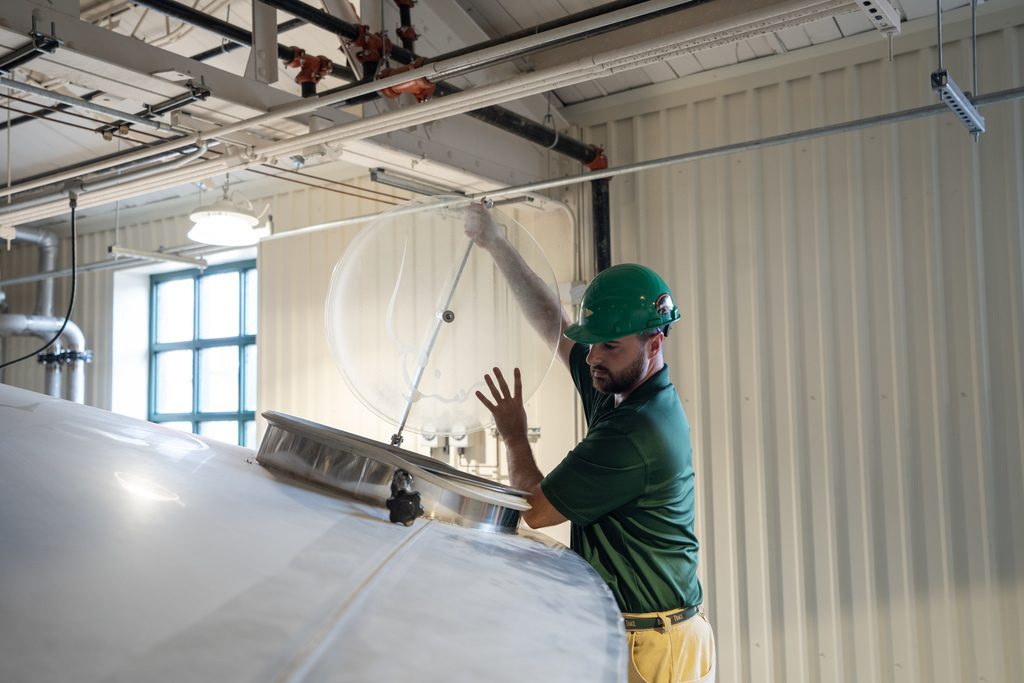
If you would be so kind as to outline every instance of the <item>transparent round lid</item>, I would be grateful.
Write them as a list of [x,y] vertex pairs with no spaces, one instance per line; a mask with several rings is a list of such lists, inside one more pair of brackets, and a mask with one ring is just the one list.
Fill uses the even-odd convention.
[[[478,389],[488,394],[483,376],[498,366],[511,383],[513,367],[521,368],[524,399],[530,399],[552,363],[557,337],[545,338],[531,325],[490,253],[470,242],[464,227],[469,200],[449,195],[416,200],[393,208],[370,223],[351,243],[334,269],[325,309],[328,340],[337,366],[353,392],[375,414],[408,432],[444,435],[463,434],[486,428],[494,422],[489,412],[474,395]],[[556,293],[557,285],[552,268],[537,243],[524,227],[496,208],[490,213],[529,267]],[[542,321],[541,329],[558,330],[557,320]]]

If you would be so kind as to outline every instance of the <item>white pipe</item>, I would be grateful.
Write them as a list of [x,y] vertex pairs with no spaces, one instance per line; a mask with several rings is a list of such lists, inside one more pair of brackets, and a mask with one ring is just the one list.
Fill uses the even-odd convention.
[[[84,404],[85,376],[85,360],[78,358],[70,361],[70,369],[67,382],[67,399],[80,404]],[[72,321],[68,320],[60,340],[62,349],[82,352],[86,351],[86,341],[83,333],[77,324]]]
[[44,378],[45,393],[49,396],[56,398],[62,398],[62,369],[60,364],[56,362],[49,362],[44,365],[45,379]]
[[112,160],[109,159],[60,173],[6,187],[0,188],[0,198],[48,185],[54,184],[111,168],[120,165],[173,152],[183,147],[197,144],[200,140],[199,133],[172,139],[165,143],[141,148]]
[[443,79],[446,74],[467,71],[482,63],[488,63],[563,37],[631,18],[683,4],[690,0],[653,0],[638,5],[563,27],[458,57],[431,64],[393,76],[350,87],[328,96],[301,99],[263,114],[213,130],[183,137],[113,160],[102,161],[84,168],[31,182],[22,183],[0,190],[0,198],[107,168],[139,158],[177,149],[183,146],[205,140],[217,139],[283,118],[309,113],[321,108],[423,77],[434,81]]
[[[39,272],[48,272],[54,269],[60,242],[59,238],[54,232],[38,228],[17,228],[15,234],[15,241],[29,242],[37,246],[39,250],[38,267]],[[40,316],[53,316],[53,280],[41,280],[37,286],[36,291],[36,299],[34,307],[34,314]]]
[[163,174],[169,175],[172,170],[181,168],[200,159],[208,150],[209,143],[204,142],[199,144],[195,151],[182,155],[172,160],[157,162],[151,165],[119,175],[115,175],[94,180],[86,180],[76,187],[69,188],[66,183],[48,194],[41,194],[25,201],[19,201],[17,206],[26,208],[56,202],[67,202],[66,196],[71,189],[79,194],[96,192],[120,186],[126,183]]
[[[317,109],[418,79],[423,78],[433,82],[492,63],[562,38],[684,4],[691,0],[651,0],[586,20],[526,37],[457,57],[428,64],[422,67],[364,84],[358,84],[327,96],[303,99],[276,109],[266,114],[232,124],[206,134],[212,138],[227,135],[285,117],[309,113]],[[844,4],[849,4],[851,0],[844,0]]]
[[[820,0],[813,2],[794,0],[781,8],[777,6],[749,15],[742,28],[722,22],[716,25],[610,52],[517,77],[505,82],[458,93],[410,108],[402,109],[251,149],[253,160],[291,154],[313,144],[363,139],[413,125],[445,117],[591,79],[597,76],[637,68],[669,58],[676,54],[707,49],[723,42],[733,42],[834,14],[839,9],[852,5],[852,0]],[[568,31],[574,24],[426,66],[394,76],[351,87],[330,96],[300,100],[267,113],[217,129],[181,138],[148,149],[150,154],[165,152],[204,140],[215,139],[281,118],[310,112],[322,107],[421,77],[435,80],[485,61],[532,47],[550,38],[550,34]],[[656,11],[682,3],[665,1],[642,4],[587,21],[609,20],[621,13]],[[55,215],[47,212],[20,213],[15,207],[10,214],[0,216],[10,223],[26,222]],[[191,182],[204,176],[242,168],[242,164],[227,168],[208,162],[208,166],[196,165],[196,176],[181,182]],[[0,197],[40,185],[25,183],[0,191]],[[96,163],[90,170],[106,168],[132,159],[132,157]],[[79,207],[95,206],[83,196]],[[75,177],[88,171],[80,169],[69,177]],[[50,178],[37,181],[46,184],[56,181]],[[158,189],[174,187],[168,183]],[[134,194],[122,194],[120,199]]]
[[0,77],[0,84],[8,88],[46,99],[65,104],[71,107],[89,110],[109,116],[117,120],[121,120],[160,130],[183,133],[188,132],[160,121],[123,112],[95,103],[66,95],[1,76]]
[[[65,320],[61,317],[14,314],[0,314],[0,336],[33,336],[48,340],[59,330]],[[55,345],[56,350],[67,349],[80,352],[85,352],[85,337],[78,325],[69,319],[60,338]],[[71,362],[68,384],[68,395],[70,400],[79,403],[84,403],[84,361],[79,359]],[[61,367],[59,363],[47,363],[45,367],[45,380],[47,394],[56,397],[61,397]]]

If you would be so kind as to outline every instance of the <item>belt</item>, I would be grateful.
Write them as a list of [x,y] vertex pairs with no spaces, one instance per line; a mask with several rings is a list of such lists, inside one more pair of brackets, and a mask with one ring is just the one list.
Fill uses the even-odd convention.
[[698,606],[690,606],[675,611],[665,615],[664,617],[658,616],[645,617],[624,615],[625,627],[627,631],[644,630],[667,627],[688,620],[698,613]]

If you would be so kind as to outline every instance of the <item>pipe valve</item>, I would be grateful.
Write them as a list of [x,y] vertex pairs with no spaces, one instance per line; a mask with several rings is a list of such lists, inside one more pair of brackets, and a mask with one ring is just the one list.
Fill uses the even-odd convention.
[[390,512],[390,521],[408,526],[412,525],[417,517],[423,516],[425,512],[422,506],[420,493],[412,490],[413,478],[411,474],[404,470],[400,469],[394,473],[391,484],[391,497],[385,502]]

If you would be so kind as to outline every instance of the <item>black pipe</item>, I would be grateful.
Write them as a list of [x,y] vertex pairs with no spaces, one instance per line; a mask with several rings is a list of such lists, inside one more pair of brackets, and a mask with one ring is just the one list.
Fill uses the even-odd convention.
[[596,272],[600,272],[611,266],[610,222],[609,177],[591,180],[591,189],[593,229],[593,240],[595,252],[595,258]]
[[[526,118],[508,109],[495,105],[467,112],[467,115],[507,131],[541,146],[587,164],[592,163],[600,152],[592,145],[561,134],[553,129]],[[445,82],[438,82],[436,92],[445,95],[455,94],[463,90]]]
[[397,33],[402,40],[403,48],[414,53],[414,32],[410,34],[409,31],[414,31],[412,24],[411,13],[411,8],[409,4],[396,0],[399,7],[401,27]]
[[[234,51],[242,47],[249,47],[250,45],[234,42],[229,43],[195,54],[189,58],[197,61],[205,61],[218,55]],[[280,34],[306,24],[306,22],[300,19],[294,18],[278,25],[276,31]]]
[[[563,135],[552,129],[525,118],[507,109],[492,106],[466,113],[473,117],[542,146],[549,147],[555,151],[586,164],[592,163],[600,153],[595,147]],[[264,0],[266,4],[299,17],[315,25],[352,40],[359,36],[359,28],[296,0]],[[416,57],[411,51],[393,45],[390,55],[393,60],[406,64],[412,63]],[[443,81],[438,81],[437,92],[443,94],[453,94],[462,90]],[[347,105],[362,103],[380,98],[378,92],[345,101]],[[324,96],[343,91],[346,85],[320,93]]]
[[[59,103],[55,107],[38,109],[30,115],[25,115],[11,119],[8,125],[7,121],[0,122],[0,131],[6,130],[9,124],[12,127],[26,123],[39,118],[48,116],[59,111],[64,111],[71,108],[69,104]],[[235,42],[230,42],[221,46],[192,55],[189,59],[202,62],[222,54],[234,51],[240,48],[250,46]],[[279,34],[307,24],[303,20],[295,18],[279,24],[277,28]],[[97,90],[86,94],[81,99],[90,100],[103,92]]]
[[[588,165],[597,160],[600,153],[599,149],[523,117],[507,109],[493,106],[467,112],[468,115]],[[594,8],[535,26],[513,34],[426,59],[424,63],[430,63],[458,56],[573,23],[632,5],[635,1],[618,0]],[[263,0],[266,4],[299,17],[312,24],[350,40],[358,39],[360,28],[310,6],[299,0]],[[535,48],[540,50],[588,37],[701,4],[711,0],[694,0],[689,3],[665,9],[646,15],[596,29]],[[403,64],[412,64],[417,56],[410,50],[393,45],[389,54],[392,59]],[[436,90],[443,95],[462,91],[443,81],[438,81]],[[376,99],[378,94],[355,97],[345,104],[356,104]],[[346,85],[322,92],[321,96],[330,95],[344,90]],[[534,50],[517,53],[518,57]]]
[[[135,4],[140,5],[187,23],[210,31],[246,47],[251,47],[253,43],[253,34],[234,25],[172,0],[131,0]],[[333,65],[331,74],[349,82],[355,82],[357,78],[351,69],[338,65]],[[294,58],[294,50],[288,46],[277,44],[277,51],[280,59],[289,62]]]

